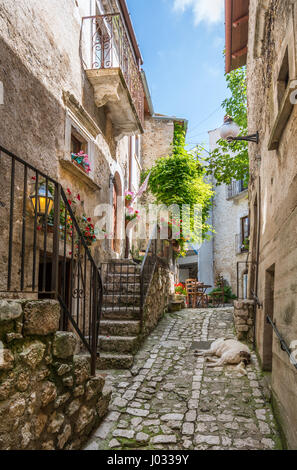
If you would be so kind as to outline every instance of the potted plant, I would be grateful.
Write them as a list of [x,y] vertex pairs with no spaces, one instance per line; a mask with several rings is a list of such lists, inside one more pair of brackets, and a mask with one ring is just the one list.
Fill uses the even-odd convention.
[[130,207],[134,196],[134,193],[130,191],[125,191],[125,207],[128,208]]

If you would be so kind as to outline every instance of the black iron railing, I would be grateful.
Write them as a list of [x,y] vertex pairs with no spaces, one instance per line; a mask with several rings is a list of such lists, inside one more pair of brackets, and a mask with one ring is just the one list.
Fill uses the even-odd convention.
[[266,318],[268,320],[267,321],[272,327],[278,339],[282,350],[287,353],[293,366],[297,369],[297,364],[296,360],[292,354],[286,342],[282,336],[276,325],[276,324],[268,314]]
[[130,39],[120,13],[109,14],[86,17],[83,18],[81,38],[81,51],[83,46],[82,41],[89,37],[91,41],[91,58],[84,57],[84,61],[86,69],[106,69],[119,68],[123,74],[139,119],[142,125],[144,125],[144,89],[140,71],[140,64],[138,64],[132,47]]
[[104,289],[102,314],[113,315],[120,319],[124,319],[129,315],[136,319],[140,317],[140,266],[131,262],[132,261],[126,260],[105,262],[101,264],[101,273]]
[[79,222],[63,189],[59,183],[27,162],[0,146],[1,181],[0,186],[0,227],[1,233],[0,260],[0,295],[12,297],[35,299],[53,298],[59,300],[62,308],[60,329],[75,331],[90,354],[92,374],[95,374],[98,335],[102,298],[102,283],[99,271],[89,249],[89,238],[83,235]]
[[227,190],[227,198],[230,199],[240,194],[248,189],[248,185],[242,180],[238,180],[240,181],[232,181],[232,183],[228,185]]
[[149,241],[144,258],[141,264],[137,264],[131,260],[109,261],[101,264],[101,276],[103,280],[104,290],[102,312],[104,317],[105,313],[107,318],[122,319],[133,319],[142,321],[142,317],[147,294],[157,265],[161,265],[165,268],[170,269],[174,267],[175,262],[172,245],[169,241],[160,239],[160,232],[156,226]]

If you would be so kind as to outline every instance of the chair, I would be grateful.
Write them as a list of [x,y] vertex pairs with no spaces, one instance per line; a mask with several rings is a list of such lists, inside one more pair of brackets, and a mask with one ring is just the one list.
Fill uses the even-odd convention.
[[190,308],[190,304],[191,304],[193,309],[197,307],[197,300],[200,307],[201,302],[203,307],[205,303],[205,296],[204,287],[203,283],[198,282],[196,279],[190,279],[186,280],[187,302],[188,308]]
[[195,279],[187,279],[186,282],[187,302],[188,308],[190,308],[190,304],[192,304],[192,309],[195,306],[197,298],[197,287],[196,289],[197,280]]

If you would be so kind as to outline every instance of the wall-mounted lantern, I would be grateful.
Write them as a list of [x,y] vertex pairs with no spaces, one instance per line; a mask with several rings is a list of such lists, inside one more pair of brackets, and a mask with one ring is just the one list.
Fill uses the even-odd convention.
[[53,198],[50,192],[46,190],[46,186],[47,185],[43,184],[39,187],[37,195],[35,194],[31,195],[30,198],[31,201],[33,206],[34,212],[36,211],[38,216],[49,216],[53,208],[54,202]]
[[233,118],[228,115],[226,115],[224,119],[224,123],[220,129],[220,135],[222,139],[228,141],[228,142],[237,141],[244,141],[253,142],[258,144],[259,142],[259,134],[258,132],[254,134],[247,136],[239,136],[240,132],[240,128],[239,127],[233,119]]

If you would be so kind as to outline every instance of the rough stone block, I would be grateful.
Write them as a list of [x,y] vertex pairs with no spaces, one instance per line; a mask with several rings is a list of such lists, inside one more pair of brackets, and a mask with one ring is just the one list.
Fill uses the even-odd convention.
[[59,329],[60,311],[60,307],[59,303],[53,300],[48,300],[44,301],[32,301],[25,304],[24,313],[24,335],[46,335],[54,333]]
[[60,431],[62,425],[63,425],[65,418],[63,414],[55,412],[51,415],[49,425],[47,429],[48,432],[54,434]]
[[62,433],[58,436],[58,447],[59,449],[63,449],[65,445],[68,441],[72,433],[72,429],[70,424],[67,424],[64,429]]
[[82,384],[88,380],[90,376],[90,362],[88,357],[84,356],[74,356],[74,372],[75,380],[77,385],[81,385]]
[[88,425],[90,425],[95,417],[95,413],[94,409],[85,407],[87,406],[83,406],[80,411],[76,422],[75,431],[78,433],[82,432]]
[[43,384],[41,395],[41,402],[43,407],[47,406],[50,403],[56,399],[57,395],[57,390],[55,385],[54,384],[54,383],[48,381]]
[[77,341],[76,337],[74,333],[66,332],[62,332],[60,331],[55,334],[53,344],[53,353],[56,357],[64,359],[72,357],[75,351],[76,345],[77,345]]
[[4,349],[1,342],[0,343],[0,371],[13,369],[14,365],[14,356],[12,352],[8,349]]
[[34,370],[37,366],[43,359],[46,348],[46,347],[43,343],[39,341],[35,341],[27,346],[25,346],[23,350],[20,354],[20,358],[30,367]]
[[22,308],[21,303],[13,301],[0,300],[0,324],[3,323],[15,320],[21,317],[23,312],[22,313]]
[[107,413],[108,412],[108,408],[112,393],[112,389],[109,387],[104,386],[102,393],[96,405],[97,415],[98,413],[99,418],[103,418]]
[[88,401],[92,399],[95,395],[100,393],[102,390],[104,386],[105,381],[103,377],[99,375],[97,376],[92,378],[87,382],[86,387],[86,400]]

